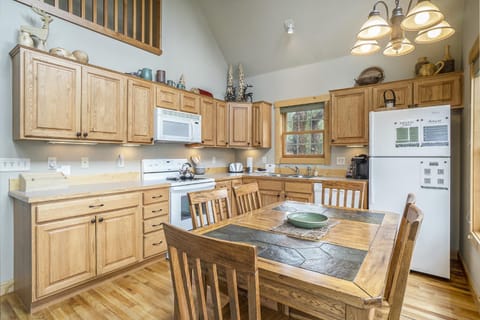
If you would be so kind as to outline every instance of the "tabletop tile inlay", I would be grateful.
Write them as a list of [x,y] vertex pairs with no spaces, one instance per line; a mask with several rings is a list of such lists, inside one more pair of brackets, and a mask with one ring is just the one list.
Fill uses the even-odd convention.
[[317,205],[307,204],[295,202],[288,202],[287,204],[283,204],[277,207],[273,208],[273,210],[284,212],[311,212],[320,213],[330,218],[339,219],[343,219],[374,224],[381,224],[383,221],[384,213],[362,212],[354,210],[344,210],[336,208],[323,207]]
[[248,243],[257,246],[257,252],[259,257],[279,262],[342,279],[352,281],[355,277],[367,253],[366,251],[345,247],[323,242],[314,242],[301,240],[289,237],[285,235],[268,232],[235,225],[228,225],[204,234],[210,237],[231,241]]

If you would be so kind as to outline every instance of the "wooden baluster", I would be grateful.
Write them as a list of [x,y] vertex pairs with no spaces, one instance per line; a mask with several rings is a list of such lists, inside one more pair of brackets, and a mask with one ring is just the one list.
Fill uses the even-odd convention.
[[141,3],[141,41],[144,42],[145,40],[145,3],[143,0]]
[[153,43],[153,24],[154,26],[153,19],[153,0],[149,0],[149,42],[148,42],[151,46]]
[[118,18],[119,20],[118,13],[118,0],[114,0],[114,31],[117,32],[118,32]]
[[137,39],[137,35],[136,37],[137,31],[137,0],[133,0],[132,9],[132,22],[133,32],[132,37],[135,39]]

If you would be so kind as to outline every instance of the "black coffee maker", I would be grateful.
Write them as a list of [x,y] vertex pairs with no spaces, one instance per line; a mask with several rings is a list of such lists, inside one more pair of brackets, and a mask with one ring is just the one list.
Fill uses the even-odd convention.
[[364,154],[361,154],[356,156],[352,157],[350,167],[347,173],[347,177],[357,179],[368,179],[369,174],[368,163],[368,155]]

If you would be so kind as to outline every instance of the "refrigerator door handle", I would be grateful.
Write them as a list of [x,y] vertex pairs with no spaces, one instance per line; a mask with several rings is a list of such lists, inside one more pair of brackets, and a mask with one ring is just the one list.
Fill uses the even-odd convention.
[[[374,159],[370,159],[369,168],[369,185],[371,185],[371,180],[373,176],[374,178],[374,165],[372,165],[372,160]],[[371,204],[372,206],[375,202],[375,188],[369,188],[368,192],[370,193],[371,199]]]

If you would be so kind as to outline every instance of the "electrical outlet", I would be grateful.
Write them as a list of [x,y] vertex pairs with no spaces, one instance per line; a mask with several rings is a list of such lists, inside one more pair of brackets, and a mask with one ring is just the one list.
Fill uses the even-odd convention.
[[265,164],[267,163],[267,158],[268,157],[264,156],[262,158],[262,163]]
[[346,161],[345,157],[336,157],[336,164],[339,165],[345,165],[345,159]]
[[47,166],[49,170],[56,170],[57,166],[57,161],[56,157],[48,157],[47,160]]
[[214,155],[212,158],[212,164],[215,164],[216,162],[216,158]]
[[81,160],[81,168],[89,168],[89,161],[88,157],[82,157]]
[[30,170],[30,159],[26,158],[0,158],[0,172],[13,171],[26,171]]

